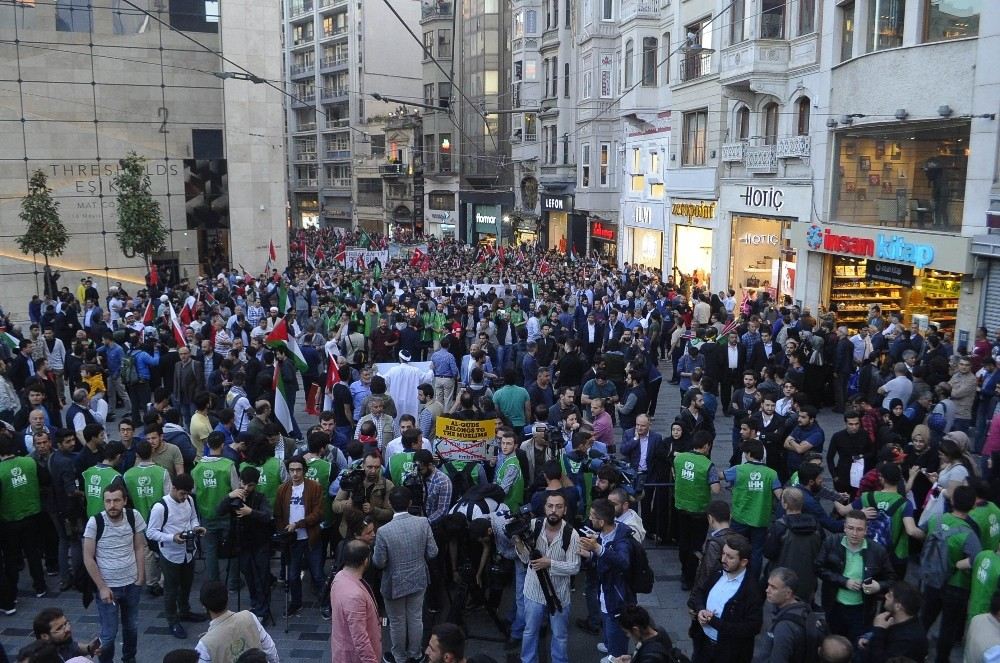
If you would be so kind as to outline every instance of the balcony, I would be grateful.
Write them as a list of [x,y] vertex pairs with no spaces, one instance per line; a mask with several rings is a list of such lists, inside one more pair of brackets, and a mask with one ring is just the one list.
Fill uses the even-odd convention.
[[453,12],[453,4],[451,0],[434,0],[436,1],[422,3],[422,11],[421,20],[437,17],[451,17]]
[[329,89],[324,89],[322,93],[322,102],[329,102],[345,100],[349,95],[349,90],[346,88],[333,88]]
[[320,70],[326,70],[339,67],[346,67],[348,64],[348,58],[346,54],[342,56],[321,58],[320,63]]
[[742,141],[737,143],[723,144],[721,148],[721,158],[722,162],[726,163],[743,162],[745,155],[746,144]]
[[789,69],[790,55],[789,43],[785,41],[763,40],[747,40],[725,48],[721,53],[719,68],[720,81],[724,86],[742,83],[749,83],[750,79],[763,76],[772,79],[777,75],[785,75]]
[[351,160],[351,150],[345,147],[341,149],[328,149],[326,152],[326,160]]
[[320,0],[318,5],[320,9],[324,9],[341,6],[347,6],[347,0]]
[[379,165],[379,172],[382,177],[397,177],[407,174],[406,165],[398,163],[392,163],[388,164],[383,164]]
[[305,122],[298,124],[294,131],[296,133],[310,132],[314,132],[317,126],[316,122]]
[[290,68],[290,75],[293,77],[301,77],[314,74],[315,68],[314,64],[293,64]]
[[321,40],[325,41],[326,40],[343,37],[347,36],[348,31],[346,26],[336,28],[329,32],[324,32],[321,36]]
[[349,126],[350,120],[346,118],[328,118],[326,121],[324,130],[328,131],[333,130],[349,130]]
[[303,93],[293,93],[294,95],[293,106],[309,106],[314,104],[316,97],[315,92],[307,92]]
[[776,157],[780,159],[797,158],[802,159],[810,157],[811,144],[809,135],[798,135],[796,136],[787,136],[778,138],[776,146]]
[[290,18],[294,19],[300,16],[309,14],[313,12],[313,4],[311,3],[295,3],[290,5]]
[[773,174],[777,172],[777,159],[774,145],[764,145],[762,146],[749,146],[746,148],[744,164],[748,174]]
[[622,23],[633,18],[647,18],[658,19],[661,15],[661,11],[668,4],[666,0],[622,0],[621,5],[620,16]]
[[315,178],[298,178],[296,181],[296,187],[300,189],[315,188],[318,186],[318,180]]
[[295,161],[304,161],[315,162],[317,154],[315,150],[297,150],[295,153]]
[[679,81],[686,82],[710,75],[712,72],[712,52],[703,52],[701,53],[692,53],[681,59],[679,63]]
[[327,179],[326,186],[333,189],[345,189],[350,190],[352,187],[352,177],[332,177]]

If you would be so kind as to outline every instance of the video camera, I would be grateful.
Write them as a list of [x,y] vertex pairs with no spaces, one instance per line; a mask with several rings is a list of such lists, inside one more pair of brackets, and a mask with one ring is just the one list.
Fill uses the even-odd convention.
[[410,513],[414,515],[423,515],[425,497],[424,492],[424,484],[422,479],[418,473],[415,471],[404,476],[402,485],[410,491],[411,499]]
[[346,472],[340,479],[340,485],[341,489],[346,490],[350,493],[353,505],[357,508],[361,508],[363,504],[368,500],[364,490],[365,472],[362,468],[356,468]]
[[[504,527],[504,534],[509,538],[519,537],[523,540],[527,539],[532,527],[535,516],[531,510],[531,506],[526,504],[521,507],[515,514],[513,514]],[[533,542],[525,542],[533,546]]]

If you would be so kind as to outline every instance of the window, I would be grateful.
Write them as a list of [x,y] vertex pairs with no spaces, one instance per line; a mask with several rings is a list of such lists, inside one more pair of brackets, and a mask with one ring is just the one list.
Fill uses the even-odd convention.
[[645,37],[642,42],[643,46],[643,50],[642,61],[643,65],[642,72],[642,86],[656,86],[657,58],[658,43],[656,37]]
[[649,172],[653,175],[659,175],[661,170],[661,162],[660,153],[656,151],[652,151],[650,154],[650,168]]
[[853,1],[840,6],[841,20],[841,54],[840,61],[843,62],[853,57],[854,23],[855,25],[855,5]]
[[712,39],[713,30],[709,17],[685,26],[685,35],[694,35],[692,46],[701,47],[690,49],[680,61],[680,81],[688,81],[711,73]]
[[499,91],[499,71],[488,69],[484,71],[484,94],[488,96],[496,96]]
[[519,82],[523,80],[523,62],[519,60],[514,62],[513,81],[515,82]]
[[633,72],[634,44],[631,39],[626,42],[624,60],[624,85],[626,89],[632,86],[633,82]]
[[640,193],[644,192],[645,186],[645,176],[640,174],[638,175],[632,175],[630,178],[630,191],[634,193]]
[[[434,31],[429,31],[424,33],[423,37],[424,55],[423,57],[426,58],[433,54],[434,38]],[[328,19],[324,19],[325,23]]]
[[611,148],[610,143],[600,143],[600,186],[609,186],[610,162],[610,152]]
[[798,100],[797,105],[796,128],[797,135],[804,136],[809,135],[811,104],[809,97],[803,97]]
[[799,0],[798,28],[797,33],[800,36],[810,34],[815,32],[815,26],[816,0]]
[[745,28],[745,0],[733,0],[730,15],[731,19],[730,26],[730,44],[738,44],[746,39]]
[[564,10],[565,17],[564,19],[565,23],[564,27],[568,29],[571,27],[571,0],[565,0],[565,12]]
[[559,70],[558,65],[558,58],[554,56],[552,60],[551,73],[552,77],[551,82],[551,97],[558,97],[558,74]]
[[441,191],[433,191],[428,194],[428,205],[431,209],[438,210],[453,211],[455,208],[455,195],[453,192]]
[[452,168],[451,141],[451,136],[450,132],[445,134],[440,134],[439,145],[439,172],[446,173],[451,172]]
[[[600,61],[600,94],[601,98],[611,98],[613,95],[612,70],[612,60],[610,54],[602,54]],[[619,54],[619,62],[620,60],[620,52]]]
[[581,155],[581,186],[586,187],[590,185],[590,144],[585,144],[581,146],[582,150]]
[[450,108],[451,88],[451,84],[448,82],[440,82],[438,85],[438,106],[445,108]]
[[549,163],[553,164],[557,163],[557,128],[553,125],[549,130]]
[[554,29],[558,28],[559,22],[559,0],[552,0],[552,9],[553,13],[552,28]]
[[422,154],[425,170],[429,172],[435,172],[436,152],[433,148],[435,144],[435,137],[432,133],[424,136],[424,144],[425,148]]
[[569,164],[569,137],[567,133],[562,136],[562,164],[565,165]]
[[524,113],[524,140],[533,142],[537,140],[537,115],[533,113]]
[[978,36],[980,17],[984,0],[936,0],[926,3],[925,28],[924,40],[929,42]]
[[785,0],[762,0],[761,9],[761,38],[766,39],[784,39],[785,10]]
[[869,0],[868,10],[866,52],[876,51],[902,46],[905,12],[905,0]]
[[542,94],[543,97],[547,97],[548,90],[549,72],[549,58],[543,59],[542,78],[543,87]]
[[525,33],[528,35],[533,35],[537,34],[537,11],[533,10],[527,10],[525,13]]
[[[217,1],[209,0],[169,0],[170,26],[176,30],[193,32],[218,33],[219,13],[219,5]],[[77,0],[73,4],[78,8],[83,4],[94,5]],[[309,35],[313,34],[310,26]]]
[[381,158],[385,156],[386,151],[385,138],[384,134],[370,135],[370,142],[371,146],[370,149],[372,157]]
[[602,10],[601,20],[608,21],[613,20],[613,0],[601,0]]
[[670,64],[671,46],[670,33],[668,32],[664,32],[662,37],[664,58],[662,64],[662,68],[661,75],[663,84],[669,84],[670,80]]
[[517,10],[513,15],[512,39],[518,39],[524,37],[524,10]]
[[92,32],[93,26],[92,12],[89,0],[56,0],[56,30],[60,32]]
[[689,166],[697,166],[704,165],[706,160],[707,126],[708,114],[706,109],[692,112],[685,113],[683,117],[682,165]]
[[650,198],[655,199],[663,199],[665,190],[664,184],[660,183],[655,184],[651,182],[650,187]]
[[423,86],[424,90],[424,104],[431,106],[435,105],[434,87],[434,83],[428,83]]
[[592,96],[592,71],[585,71],[583,75],[581,97],[583,99],[590,99]]
[[565,62],[564,66],[564,70],[563,85],[564,89],[563,94],[564,98],[570,98],[570,64]]
[[778,125],[778,104],[773,102],[766,104],[763,110],[764,128],[765,145],[772,145],[776,144]]
[[524,81],[535,81],[537,78],[537,61],[530,59],[525,60],[524,73]]
[[637,148],[633,148],[631,151],[630,170],[631,173],[638,173],[642,171],[641,149]]
[[437,52],[437,56],[443,58],[450,58],[452,54],[452,50],[451,29],[438,29]]
[[737,133],[737,139],[741,141],[745,141],[749,139],[750,135],[750,111],[748,107],[744,106],[737,111],[736,121]]

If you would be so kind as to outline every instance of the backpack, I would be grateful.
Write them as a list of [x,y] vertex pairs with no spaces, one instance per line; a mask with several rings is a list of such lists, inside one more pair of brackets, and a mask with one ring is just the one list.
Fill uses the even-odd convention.
[[[91,577],[84,564],[81,563],[75,573],[73,580],[73,588],[80,592],[83,596],[84,608],[87,608],[92,600],[97,590],[96,585]],[[103,535],[106,526],[103,512],[94,517],[96,530],[94,542],[95,548],[95,557],[97,545]],[[136,527],[135,511],[127,506],[124,510],[127,521],[134,535]]]
[[858,368],[849,376],[847,384],[847,391],[848,397],[852,397],[860,393],[861,369]]
[[951,563],[949,559],[948,540],[951,536],[964,531],[973,533],[972,528],[964,521],[958,526],[942,525],[942,516],[933,516],[928,523],[928,534],[924,542],[920,562],[920,578],[926,587],[943,588],[952,573]]
[[[814,656],[823,640],[829,633],[829,628],[824,616],[820,613],[815,612],[808,606],[804,615],[785,615],[780,621],[790,621],[803,629],[804,635],[799,651],[800,655],[795,660],[805,661],[809,660]],[[774,622],[771,627],[773,632],[774,625],[778,622]]]
[[[568,550],[572,539],[573,527],[567,522],[564,526],[562,534],[562,547],[564,552]],[[536,518],[531,537],[527,542],[534,546],[542,530],[544,522],[544,518]]]
[[940,412],[936,405],[927,418],[926,424],[931,431],[937,433],[944,433],[947,425],[947,406],[943,400],[937,404],[941,406]]
[[636,540],[630,533],[627,538],[630,548],[629,552],[630,560],[629,568],[625,579],[629,588],[636,594],[648,594],[652,592],[655,578],[649,562],[647,554],[643,544]]
[[[163,532],[163,529],[168,521],[169,513],[168,504],[165,496],[158,503],[162,505],[163,509],[163,519],[160,526],[159,531]],[[147,535],[147,544],[150,550],[157,554],[160,554],[160,549],[159,542],[152,540]],[[197,513],[195,499],[194,495],[189,495],[188,499],[191,503],[191,507],[194,512]]]
[[441,465],[447,476],[451,479],[453,488],[452,493],[452,498],[449,507],[454,506],[476,482],[473,476],[476,467],[476,463],[472,461],[467,461],[460,471],[452,461],[448,461]]
[[876,507],[874,492],[865,492],[862,501],[863,506],[877,508],[876,517],[867,521],[867,531],[866,536],[870,538],[890,552],[894,549],[896,542],[893,538],[892,532],[894,515],[906,502],[906,498],[902,495],[885,510]]
[[120,372],[120,378],[123,384],[127,386],[131,386],[139,382],[139,379],[136,367],[136,355],[138,351],[124,354],[122,361]]

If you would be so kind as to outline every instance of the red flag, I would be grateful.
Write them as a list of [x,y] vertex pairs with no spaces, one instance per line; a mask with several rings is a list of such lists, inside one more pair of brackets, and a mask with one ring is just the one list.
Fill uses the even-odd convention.
[[346,249],[341,248],[334,257],[334,260],[339,263],[346,263]]
[[152,287],[158,287],[159,283],[158,271],[157,267],[155,263],[153,263],[150,269],[149,282]]
[[155,317],[155,313],[153,309],[153,304],[151,299],[147,304],[144,311],[142,320],[144,325],[151,325]]
[[178,348],[186,346],[186,340],[180,323],[177,315],[171,303],[168,303],[169,307],[169,313],[172,333]]
[[276,250],[272,239],[269,242],[269,258],[271,262],[276,262],[277,258]]
[[359,253],[356,263],[357,269],[362,271],[366,269],[366,265],[364,259],[364,255]]
[[501,266],[506,263],[506,255],[505,248],[501,245],[498,250],[498,255]]
[[321,247],[318,247],[315,254],[315,258],[317,262],[321,261],[325,258],[325,254],[322,249]]
[[477,264],[480,264],[486,261],[486,252],[483,247],[480,247],[479,251],[478,251],[476,260]]
[[415,248],[410,261],[410,266],[416,266],[423,262],[424,254],[419,248]]
[[429,256],[425,255],[422,262],[421,266],[421,270],[426,272],[430,270],[431,264],[431,260]]
[[550,271],[550,267],[547,259],[543,258],[539,266],[539,272],[543,277]]
[[333,386],[341,381],[338,364],[334,355],[329,355],[328,360],[328,366],[326,384],[326,391],[332,390]]

